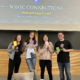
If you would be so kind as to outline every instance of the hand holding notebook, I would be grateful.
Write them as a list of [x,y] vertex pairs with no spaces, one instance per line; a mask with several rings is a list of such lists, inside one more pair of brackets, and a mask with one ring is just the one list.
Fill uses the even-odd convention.
[[56,47],[56,51],[60,52],[60,48],[58,47]]

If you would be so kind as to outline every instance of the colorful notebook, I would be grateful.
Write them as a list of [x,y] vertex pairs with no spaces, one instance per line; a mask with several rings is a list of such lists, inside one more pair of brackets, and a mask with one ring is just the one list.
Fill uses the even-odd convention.
[[17,46],[17,41],[13,41],[13,45],[16,46]]
[[48,47],[49,44],[47,40],[45,43]]
[[32,39],[30,44],[33,45],[34,43],[34,41]]
[[56,49],[59,53],[60,52],[60,48],[58,47],[56,47]]

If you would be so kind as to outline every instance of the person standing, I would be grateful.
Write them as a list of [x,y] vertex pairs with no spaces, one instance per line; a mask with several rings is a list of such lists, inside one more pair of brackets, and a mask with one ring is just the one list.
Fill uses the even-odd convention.
[[[8,76],[7,80],[11,80],[13,72],[13,69],[15,73],[18,73],[21,61],[21,55],[23,52],[22,47],[23,49],[23,43],[22,38],[20,34],[19,34],[15,36],[13,42],[10,43],[8,47],[7,51],[9,54],[9,59],[8,72]],[[16,41],[16,46],[12,43],[15,41]]]
[[52,80],[53,79],[52,74],[52,54],[54,50],[54,48],[52,42],[51,43],[48,39],[48,36],[47,35],[43,35],[43,36],[39,45],[38,51],[40,55],[39,58],[40,58],[39,62],[41,70],[41,79],[39,80],[44,80],[44,75],[45,67],[47,67],[48,74],[49,76],[49,80]]
[[34,32],[30,32],[29,36],[25,43],[24,44],[24,51],[26,51],[26,62],[28,66],[30,72],[34,72],[34,79],[32,80],[37,80],[35,73],[35,69],[36,59],[36,55],[35,50],[37,50],[38,44],[35,39],[35,33]]
[[[67,80],[71,80],[70,66],[70,59],[69,52],[73,51],[73,49],[71,43],[67,40],[64,39],[64,33],[63,32],[59,32],[58,35],[59,41],[56,42],[54,47],[55,51],[55,52],[57,55],[57,60],[60,73],[60,80],[65,80],[64,72],[64,68],[66,73],[67,79]],[[60,51],[57,51],[57,49],[58,47]]]

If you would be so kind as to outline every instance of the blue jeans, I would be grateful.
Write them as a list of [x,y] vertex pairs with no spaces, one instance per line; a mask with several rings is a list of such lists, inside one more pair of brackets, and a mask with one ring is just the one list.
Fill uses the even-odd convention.
[[31,58],[26,59],[26,62],[28,66],[30,72],[34,72],[34,80],[37,80],[35,73],[35,69],[36,59],[36,54],[31,53]]
[[64,63],[58,62],[58,65],[60,73],[60,80],[65,80],[64,71],[65,68],[65,72],[66,74],[67,80],[71,80],[70,67],[70,63]]

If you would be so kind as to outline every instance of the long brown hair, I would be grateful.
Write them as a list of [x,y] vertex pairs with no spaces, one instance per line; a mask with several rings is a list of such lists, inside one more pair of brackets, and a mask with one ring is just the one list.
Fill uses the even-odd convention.
[[[40,42],[39,45],[40,48],[44,48],[43,47],[45,43],[43,39],[45,35],[46,36],[48,37],[47,33],[46,35],[45,33],[42,37]],[[48,40],[49,42],[49,39]]]
[[34,40],[34,44],[36,44],[35,35],[35,33],[34,32],[30,32],[27,40],[26,41],[28,45],[30,42],[30,34],[33,33],[34,33],[34,36],[32,40]]
[[17,36],[21,35],[19,36],[21,36],[20,47],[20,51],[22,51],[23,45],[22,35],[21,34],[17,34],[14,38],[13,41],[17,41]]

